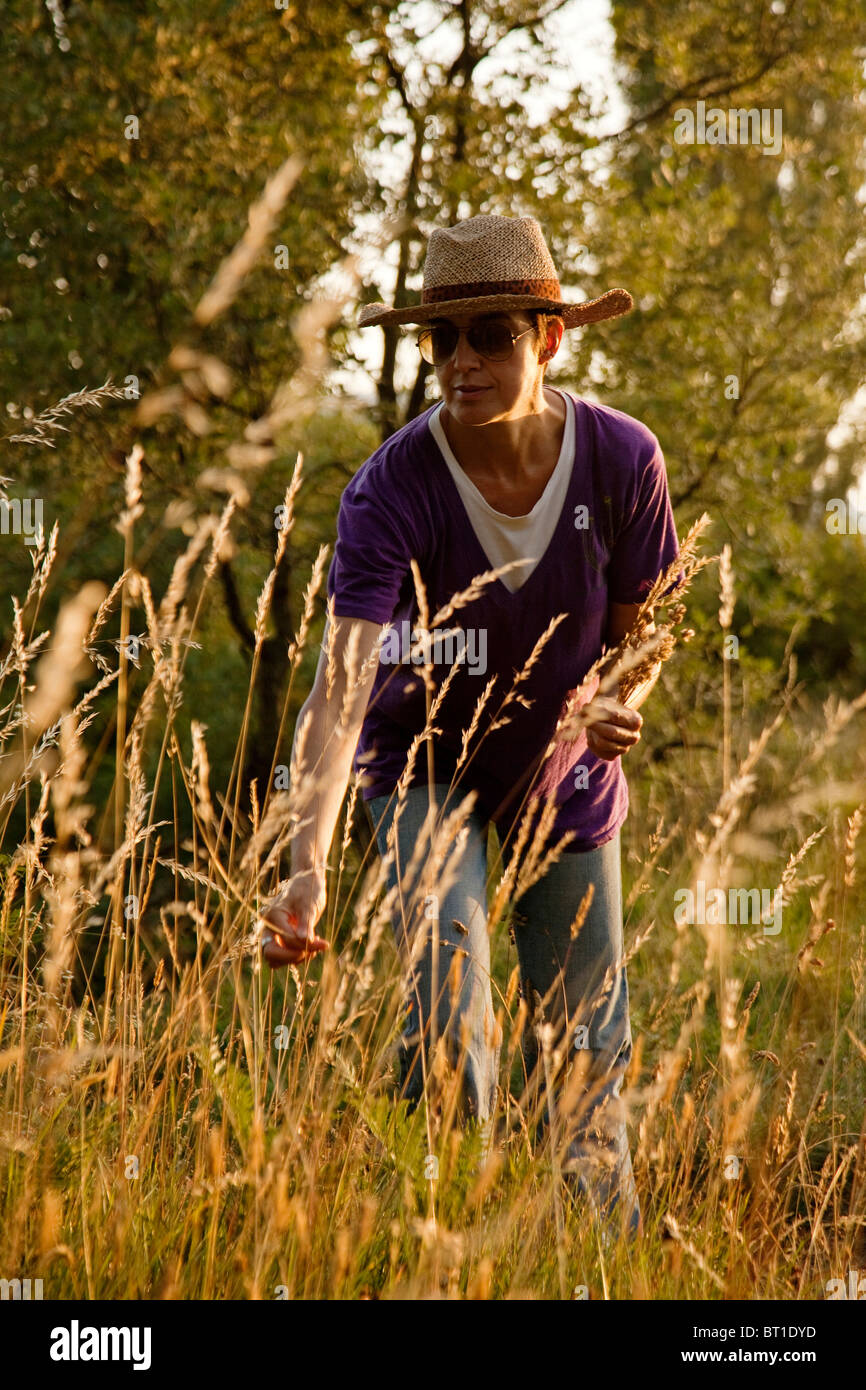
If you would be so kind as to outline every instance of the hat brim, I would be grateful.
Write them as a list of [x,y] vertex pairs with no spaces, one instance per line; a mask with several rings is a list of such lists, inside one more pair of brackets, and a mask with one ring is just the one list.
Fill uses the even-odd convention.
[[477,313],[517,310],[542,310],[561,317],[567,329],[620,316],[629,312],[635,303],[629,292],[621,288],[613,288],[595,299],[578,304],[572,304],[524,295],[495,295],[443,301],[394,309],[380,302],[362,307],[358,320],[358,327],[382,325],[423,324],[431,320],[469,311]]

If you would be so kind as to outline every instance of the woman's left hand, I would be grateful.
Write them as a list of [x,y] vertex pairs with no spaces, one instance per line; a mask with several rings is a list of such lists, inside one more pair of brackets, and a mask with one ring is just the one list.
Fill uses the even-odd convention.
[[625,753],[639,741],[643,719],[637,710],[632,709],[611,697],[598,696],[585,707],[584,713],[592,717],[586,727],[587,744],[590,751],[602,759],[611,760]]

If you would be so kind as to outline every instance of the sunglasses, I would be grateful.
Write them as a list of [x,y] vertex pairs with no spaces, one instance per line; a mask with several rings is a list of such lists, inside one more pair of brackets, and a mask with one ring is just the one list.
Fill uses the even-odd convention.
[[460,335],[464,333],[469,345],[479,356],[492,361],[505,361],[512,356],[515,341],[536,330],[531,328],[514,334],[504,322],[495,320],[483,320],[465,329],[459,329],[453,324],[446,322],[424,329],[417,335],[417,342],[422,358],[431,365],[441,366],[450,359],[457,347]]

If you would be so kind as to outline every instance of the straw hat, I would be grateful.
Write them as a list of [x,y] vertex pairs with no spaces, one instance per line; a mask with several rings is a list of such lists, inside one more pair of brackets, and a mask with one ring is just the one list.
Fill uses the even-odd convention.
[[484,215],[461,221],[451,228],[434,230],[428,242],[420,304],[393,310],[382,302],[362,307],[358,326],[423,323],[435,317],[462,311],[482,312],[536,309],[560,315],[568,328],[626,314],[633,306],[632,296],[625,290],[617,287],[592,300],[574,304],[564,303],[558,276],[540,225],[534,218]]

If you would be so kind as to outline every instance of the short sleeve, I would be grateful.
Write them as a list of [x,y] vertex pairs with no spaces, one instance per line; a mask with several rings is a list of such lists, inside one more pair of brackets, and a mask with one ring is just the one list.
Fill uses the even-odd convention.
[[657,440],[654,452],[639,474],[632,502],[612,546],[608,569],[608,594],[611,601],[624,604],[642,603],[657,576],[675,560],[679,550],[663,455]]
[[381,624],[390,622],[397,605],[401,589],[410,569],[413,529],[399,506],[378,494],[367,478],[359,487],[357,477],[344,491],[338,512],[336,541],[327,581],[327,592],[334,600],[334,616],[361,618]]

